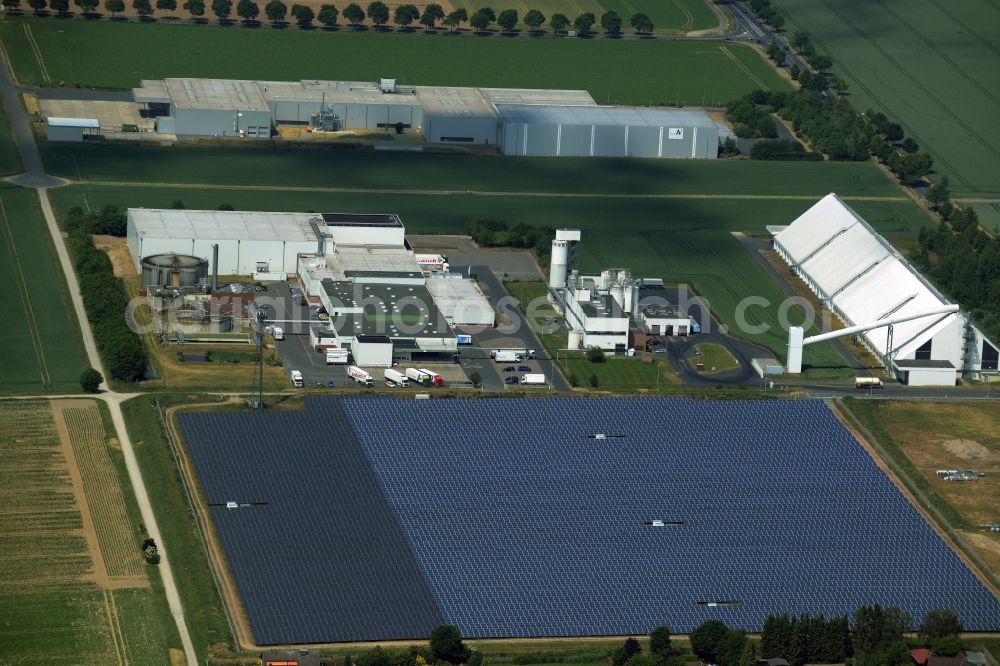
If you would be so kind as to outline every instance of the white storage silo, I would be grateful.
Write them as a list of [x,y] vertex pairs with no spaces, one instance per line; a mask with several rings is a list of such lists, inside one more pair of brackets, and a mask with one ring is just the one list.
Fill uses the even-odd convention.
[[550,270],[549,287],[554,288],[562,288],[566,286],[566,279],[568,263],[568,245],[567,241],[555,239],[552,243],[551,249]]

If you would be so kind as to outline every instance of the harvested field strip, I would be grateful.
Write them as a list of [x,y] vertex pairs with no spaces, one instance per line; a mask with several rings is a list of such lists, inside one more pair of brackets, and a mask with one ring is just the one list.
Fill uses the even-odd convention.
[[763,90],[767,90],[767,85],[755,75],[741,62],[740,62],[727,46],[719,46],[719,48],[728,59],[729,59],[742,71]]
[[34,38],[29,24],[25,24],[24,29],[25,35],[36,58],[44,81],[49,82],[51,79],[47,69],[45,65],[43,57],[37,43]]
[[[84,180],[74,180],[73,185],[86,185],[180,189],[190,189],[299,192],[396,194],[434,196],[460,195],[471,196],[491,196],[565,198],[577,199],[581,197],[609,199],[647,199],[680,200],[701,199],[726,200],[816,201],[815,195],[790,195],[719,194],[679,193],[673,194],[591,193],[585,194],[561,192],[522,192],[500,191],[403,189],[346,187],[313,187],[184,183],[150,182],[127,182]],[[840,196],[844,201],[899,202],[909,201],[905,196],[881,195]]]
[[129,527],[129,520],[115,470],[107,451],[105,440],[105,433],[98,408],[92,403],[75,401],[71,404],[86,404],[86,407],[60,407],[70,403],[61,401],[54,404],[60,408],[68,430],[77,467],[80,471],[89,508],[96,532],[104,565],[113,587],[127,582],[138,586],[146,585],[145,566]]

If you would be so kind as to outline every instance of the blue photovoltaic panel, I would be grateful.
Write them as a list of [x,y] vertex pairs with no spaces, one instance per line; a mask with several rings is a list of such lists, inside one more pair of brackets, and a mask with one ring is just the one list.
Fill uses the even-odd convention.
[[[207,503],[213,505],[212,518],[243,601],[256,642],[260,644],[298,643],[426,637],[443,619],[394,516],[381,493],[378,482],[338,403],[332,402],[306,412],[181,414],[180,424]],[[248,505],[235,509],[224,508],[229,500]]]
[[[847,614],[863,603],[898,605],[919,620],[928,609],[953,607],[971,631],[1000,629],[1000,605],[896,489],[823,403],[816,401],[700,401],[678,398],[558,398],[407,401],[373,397],[307,399],[307,412],[260,415],[200,415],[202,444],[191,416],[182,423],[200,475],[221,475],[218,484],[270,493],[276,465],[296,477],[297,502],[325,505],[327,492],[309,486],[317,475],[301,465],[341,471],[344,442],[351,441],[351,476],[369,474],[355,501],[370,503],[392,516],[396,539],[372,557],[397,558],[396,547],[419,573],[420,603],[473,637],[638,634],[663,623],[682,633],[711,618],[756,631],[770,612]],[[360,609],[349,632],[330,618],[344,607],[336,593],[341,584],[356,585],[371,572],[319,558],[311,569],[283,568],[283,578],[236,575],[252,618],[255,594],[279,598],[284,609],[271,634],[286,642],[313,640],[351,640],[366,622],[379,639],[413,637],[398,629],[401,611],[377,605]],[[259,543],[282,539],[290,529],[279,522],[259,523],[261,512],[215,510],[222,538],[230,561],[246,559],[256,571],[269,571],[281,561]],[[219,431],[231,431],[239,421],[240,437],[268,438],[262,454],[227,470],[223,458],[193,454],[196,448],[219,450]],[[319,575],[332,587],[308,596],[310,603],[329,601],[322,621],[297,603],[302,585]],[[326,521],[299,519],[297,529],[331,530],[349,540],[365,533],[346,536],[343,513],[326,512]],[[682,526],[651,528],[644,521],[684,521]],[[739,601],[739,606],[702,607],[698,601]],[[394,582],[373,578],[372,589],[388,589]],[[236,515],[252,524],[229,526]],[[624,437],[589,438],[597,433]],[[365,458],[374,474],[362,471]]]

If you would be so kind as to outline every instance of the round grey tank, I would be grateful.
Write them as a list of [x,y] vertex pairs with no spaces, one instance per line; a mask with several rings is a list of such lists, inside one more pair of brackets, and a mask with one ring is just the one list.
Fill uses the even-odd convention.
[[141,260],[142,283],[144,287],[152,286],[167,287],[191,287],[197,285],[199,281],[208,277],[208,260],[189,255],[169,254],[159,254],[145,257]]

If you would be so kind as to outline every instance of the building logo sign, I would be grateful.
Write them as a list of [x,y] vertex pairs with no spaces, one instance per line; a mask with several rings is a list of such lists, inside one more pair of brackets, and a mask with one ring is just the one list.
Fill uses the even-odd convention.
[[668,134],[668,138],[672,140],[682,140],[684,137],[684,128],[669,128]]

